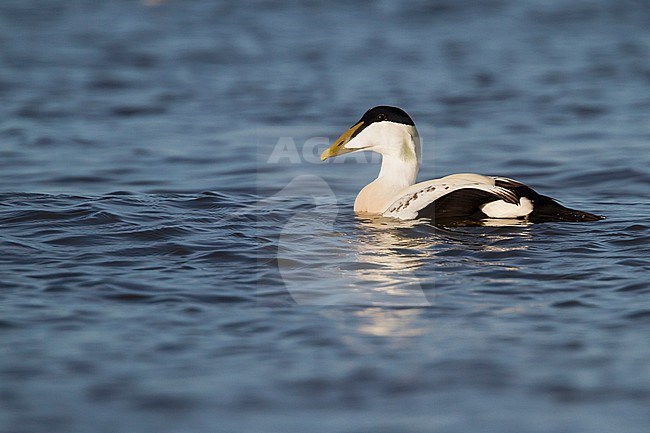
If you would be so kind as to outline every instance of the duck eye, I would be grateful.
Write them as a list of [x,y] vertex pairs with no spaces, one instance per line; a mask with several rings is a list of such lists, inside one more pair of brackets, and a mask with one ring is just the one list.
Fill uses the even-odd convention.
[[386,115],[384,113],[380,113],[379,115],[378,113],[377,119],[378,121],[382,121],[386,120]]

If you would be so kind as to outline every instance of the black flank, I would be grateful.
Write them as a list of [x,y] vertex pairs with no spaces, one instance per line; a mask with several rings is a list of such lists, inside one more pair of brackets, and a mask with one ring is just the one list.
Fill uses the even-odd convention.
[[499,200],[499,198],[488,192],[476,189],[468,188],[454,191],[441,197],[420,210],[416,218],[431,218],[437,223],[441,223],[447,221],[473,219],[481,219],[487,217],[480,210],[479,206],[492,201]]

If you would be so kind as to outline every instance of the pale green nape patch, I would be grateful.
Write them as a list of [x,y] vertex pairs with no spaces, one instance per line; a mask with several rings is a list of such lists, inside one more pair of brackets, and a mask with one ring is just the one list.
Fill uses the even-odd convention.
[[412,162],[414,161],[419,163],[421,154],[420,144],[419,141],[419,137],[407,134],[401,145],[399,158],[406,162]]

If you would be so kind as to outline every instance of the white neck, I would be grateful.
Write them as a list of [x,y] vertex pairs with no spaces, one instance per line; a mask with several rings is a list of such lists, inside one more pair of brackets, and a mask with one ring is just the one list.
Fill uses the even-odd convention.
[[382,163],[378,178],[362,189],[356,198],[354,208],[356,212],[381,214],[399,197],[399,193],[416,182],[420,161],[419,139],[416,131],[413,127],[413,133],[403,135],[399,143],[392,144],[390,147],[382,146],[373,150],[382,154]]
[[382,179],[386,183],[404,188],[415,183],[419,169],[419,160],[415,158],[402,159],[400,156],[388,155],[383,155],[381,167],[377,180]]

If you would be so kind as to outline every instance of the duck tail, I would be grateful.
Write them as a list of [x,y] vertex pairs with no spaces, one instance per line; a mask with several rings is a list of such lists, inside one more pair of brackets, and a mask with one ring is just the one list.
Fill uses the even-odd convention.
[[535,202],[533,211],[528,215],[528,219],[532,222],[591,222],[605,219],[605,217],[600,215],[578,210],[568,208],[563,206],[553,199],[549,197],[540,195],[538,200]]

